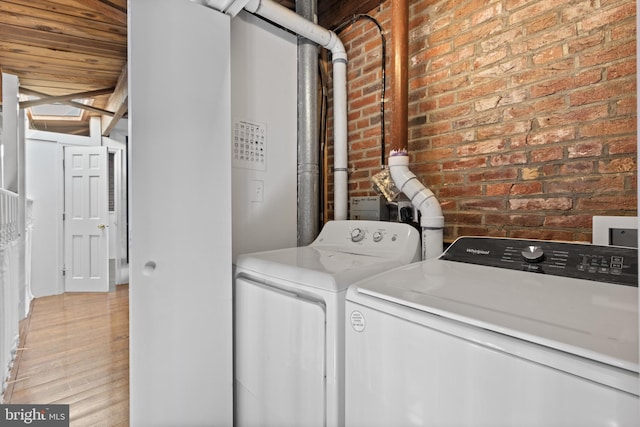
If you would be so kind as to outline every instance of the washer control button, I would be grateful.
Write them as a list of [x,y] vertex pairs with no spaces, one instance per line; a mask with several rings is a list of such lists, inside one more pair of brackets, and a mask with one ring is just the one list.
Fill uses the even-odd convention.
[[544,252],[541,247],[532,245],[524,249],[521,253],[524,258],[527,262],[533,263],[542,261],[544,256]]
[[376,242],[380,242],[383,238],[384,235],[379,231],[375,231],[373,235],[373,241]]
[[362,229],[358,228],[354,228],[351,232],[351,238],[352,242],[359,242],[363,240],[365,236],[365,232]]

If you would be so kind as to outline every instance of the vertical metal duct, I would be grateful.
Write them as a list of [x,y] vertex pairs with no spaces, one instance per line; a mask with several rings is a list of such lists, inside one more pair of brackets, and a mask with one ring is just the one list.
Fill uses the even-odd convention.
[[[300,37],[298,41],[298,135],[297,162],[297,176],[298,188],[297,193],[298,203],[297,214],[298,246],[305,246],[311,243],[319,233],[319,154],[317,97],[318,45],[309,39]],[[304,18],[312,22],[316,22],[317,0],[296,0],[296,12]]]
[[408,31],[409,11],[408,0],[394,0],[390,2],[391,4],[391,40],[392,44],[391,67],[393,71],[391,82],[391,95],[390,99],[391,113],[391,149],[395,151],[406,151],[408,140],[408,35]]

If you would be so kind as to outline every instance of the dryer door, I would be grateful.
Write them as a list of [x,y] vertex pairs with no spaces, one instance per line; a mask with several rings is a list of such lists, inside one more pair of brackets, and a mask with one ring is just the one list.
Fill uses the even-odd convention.
[[235,284],[235,357],[236,426],[319,426],[325,424],[325,308],[323,304],[303,298],[293,293],[238,277]]

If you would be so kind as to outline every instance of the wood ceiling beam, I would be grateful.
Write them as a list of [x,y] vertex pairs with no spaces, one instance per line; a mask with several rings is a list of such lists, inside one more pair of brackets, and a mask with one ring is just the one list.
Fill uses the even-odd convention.
[[[29,108],[37,105],[50,104],[58,102],[63,102],[69,100],[87,98],[113,93],[116,88],[112,88],[98,89],[99,90],[80,92],[66,95],[50,96],[43,96],[39,99],[20,102],[20,108]],[[21,87],[19,91],[28,94],[35,95],[34,91]]]
[[368,13],[375,8],[382,4],[384,0],[352,0],[348,1],[338,0],[324,0],[318,2],[318,17],[319,25],[329,29],[333,29],[346,20],[351,18],[355,15]]
[[128,99],[125,99],[124,103],[121,104],[114,114],[112,118],[103,116],[103,123],[107,122],[106,127],[103,127],[103,131],[102,136],[108,137],[117,124],[120,119],[125,115],[128,110]]
[[119,77],[114,91],[107,102],[106,108],[115,111],[113,118],[102,116],[102,122],[103,136],[109,136],[111,132],[121,118],[125,115],[128,110],[128,66],[125,64]]
[[[67,100],[65,101],[60,101],[59,103],[72,106],[80,109],[89,111],[104,115],[112,116],[116,113],[109,111],[80,103],[73,101]],[[44,97],[50,97],[50,95],[30,89],[24,88],[20,88],[20,91],[27,94]]]

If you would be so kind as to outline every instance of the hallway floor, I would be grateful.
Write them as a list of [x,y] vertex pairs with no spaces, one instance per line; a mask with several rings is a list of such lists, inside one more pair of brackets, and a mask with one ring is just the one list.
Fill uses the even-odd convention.
[[71,293],[34,299],[30,315],[21,326],[21,347],[12,370],[9,385],[5,393],[5,403],[54,404],[70,404],[70,426],[129,426],[129,320],[128,285],[118,285],[114,291],[107,293]]

